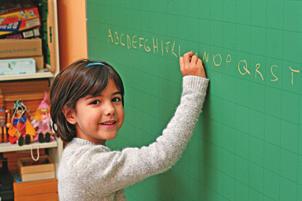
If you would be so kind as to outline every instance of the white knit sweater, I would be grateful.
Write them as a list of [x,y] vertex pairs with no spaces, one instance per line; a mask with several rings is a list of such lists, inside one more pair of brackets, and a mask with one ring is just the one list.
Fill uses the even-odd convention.
[[59,168],[58,175],[58,179],[59,183],[58,188],[60,201],[126,201],[123,193],[123,189],[148,177],[162,172],[170,168],[179,159],[189,140],[202,108],[208,83],[208,79],[195,76],[185,76],[183,79],[183,90],[180,103],[173,117],[163,131],[161,136],[159,136],[153,144],[139,148],[126,148],[120,151],[112,151],[107,147],[103,145],[97,145],[85,140],[78,138],[74,138],[64,149]]

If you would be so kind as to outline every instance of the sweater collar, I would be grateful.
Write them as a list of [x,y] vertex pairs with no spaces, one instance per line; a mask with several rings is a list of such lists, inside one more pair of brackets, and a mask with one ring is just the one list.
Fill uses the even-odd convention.
[[110,150],[107,146],[99,144],[96,144],[87,140],[80,138],[75,137],[75,139],[74,137],[70,143],[73,144],[85,145],[98,146],[106,151],[110,151]]

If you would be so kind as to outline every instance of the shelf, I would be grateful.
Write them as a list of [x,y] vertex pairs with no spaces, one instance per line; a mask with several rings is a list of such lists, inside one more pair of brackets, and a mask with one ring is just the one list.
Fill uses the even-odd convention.
[[32,79],[49,78],[53,78],[54,76],[54,74],[50,72],[37,72],[39,73],[31,74],[14,75],[0,75],[0,81],[4,81],[19,80]]
[[58,142],[56,141],[52,141],[54,142],[45,143],[41,143],[35,142],[37,143],[32,143],[28,145],[19,146],[18,144],[2,143],[0,143],[0,153],[6,152],[21,151],[29,150],[34,149],[41,148],[53,148],[58,147]]

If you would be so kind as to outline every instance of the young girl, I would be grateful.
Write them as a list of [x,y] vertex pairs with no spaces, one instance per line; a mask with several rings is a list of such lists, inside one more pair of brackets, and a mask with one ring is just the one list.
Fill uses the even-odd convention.
[[58,188],[60,201],[122,201],[126,200],[123,193],[123,189],[148,177],[162,172],[172,167],[179,158],[189,140],[200,113],[205,98],[208,81],[201,60],[192,52],[187,52],[180,60],[180,69],[183,76],[183,90],[180,103],[174,115],[160,136],[152,144],[139,148],[126,148],[120,151],[112,151],[104,144],[108,140],[114,139],[123,123],[124,117],[123,107],[124,103],[124,89],[122,81],[117,72],[107,62],[95,62],[87,60],[83,60],[73,63],[56,77],[51,88],[51,116],[54,124],[54,128],[57,133],[64,141],[69,142],[65,148],[61,159],[58,174]]

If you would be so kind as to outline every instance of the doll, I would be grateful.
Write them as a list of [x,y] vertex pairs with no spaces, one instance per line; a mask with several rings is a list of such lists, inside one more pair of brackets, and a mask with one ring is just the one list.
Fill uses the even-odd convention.
[[46,92],[43,99],[39,105],[32,119],[32,124],[36,130],[38,135],[36,136],[35,141],[39,141],[40,143],[47,142],[54,140],[54,136],[52,134],[51,121],[50,112],[50,108],[48,102],[47,104],[48,95]]
[[18,142],[18,145],[21,146],[24,144],[29,144],[33,141],[34,137],[36,134],[34,127],[32,125],[29,120],[29,116],[27,113],[27,109],[25,105],[21,100],[17,100],[14,104],[13,113],[11,118],[11,120],[9,116],[7,125],[8,129],[9,141],[12,145]]

